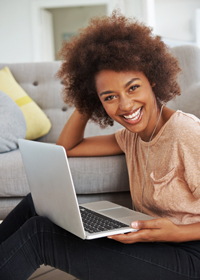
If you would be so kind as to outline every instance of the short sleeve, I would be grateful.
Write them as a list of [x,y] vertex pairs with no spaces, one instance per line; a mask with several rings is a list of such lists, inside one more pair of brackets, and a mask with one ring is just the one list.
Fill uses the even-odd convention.
[[124,148],[125,140],[124,142],[125,138],[125,130],[127,129],[123,128],[115,132],[115,137],[118,144],[122,151],[125,152],[125,146]]

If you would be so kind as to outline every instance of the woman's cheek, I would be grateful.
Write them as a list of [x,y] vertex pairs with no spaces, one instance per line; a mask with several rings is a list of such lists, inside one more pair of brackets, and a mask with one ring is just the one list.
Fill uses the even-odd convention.
[[113,119],[113,117],[115,114],[114,113],[114,109],[113,111],[112,107],[104,105],[103,105],[105,110],[109,116]]

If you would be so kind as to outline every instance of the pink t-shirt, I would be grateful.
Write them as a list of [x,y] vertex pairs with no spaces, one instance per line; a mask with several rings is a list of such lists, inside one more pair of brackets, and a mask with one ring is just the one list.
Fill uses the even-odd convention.
[[[138,134],[132,133],[125,128],[118,131],[115,134],[117,142],[125,154],[126,158],[129,175],[130,188],[133,202],[136,210],[141,212],[141,203],[143,200],[142,211],[154,217],[164,217],[170,219],[176,224],[187,224],[200,222],[200,120],[193,115],[184,113],[180,111],[176,111],[164,125],[156,136],[150,143],[142,141]],[[147,156],[148,146],[149,144],[149,154],[142,200],[142,188]]]

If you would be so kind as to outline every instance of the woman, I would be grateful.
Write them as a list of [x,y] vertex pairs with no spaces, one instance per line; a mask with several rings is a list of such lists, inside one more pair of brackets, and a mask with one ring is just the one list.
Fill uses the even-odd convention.
[[[199,120],[193,116],[167,108],[164,104],[180,93],[180,88],[176,81],[179,69],[177,60],[169,53],[167,48],[160,39],[152,35],[151,30],[143,25],[113,13],[112,17],[94,18],[88,27],[70,42],[64,45],[62,51],[64,61],[57,75],[64,81],[64,99],[74,105],[76,109],[66,124],[57,142],[65,147],[68,156],[98,156],[115,155],[125,153],[128,167],[131,193],[135,208],[156,218],[149,221],[136,221],[130,225],[139,231],[90,241],[82,240],[55,225],[45,218],[36,215],[32,199],[30,194],[9,214],[0,227],[0,279],[27,279],[41,263],[47,264],[68,272],[80,279],[163,279],[200,279],[199,263],[200,259],[200,229],[199,184],[200,178],[198,162],[198,141],[200,133]],[[84,130],[89,119],[98,123],[101,127],[113,124],[113,119],[125,127],[112,135],[84,138]]]

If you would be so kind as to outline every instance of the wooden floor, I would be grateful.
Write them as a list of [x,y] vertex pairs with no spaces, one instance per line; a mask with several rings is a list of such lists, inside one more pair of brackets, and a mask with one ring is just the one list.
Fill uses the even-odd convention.
[[54,268],[47,266],[42,266],[29,278],[27,279],[30,280],[34,280],[32,279],[39,280],[73,280],[78,280],[78,279],[66,273]]

